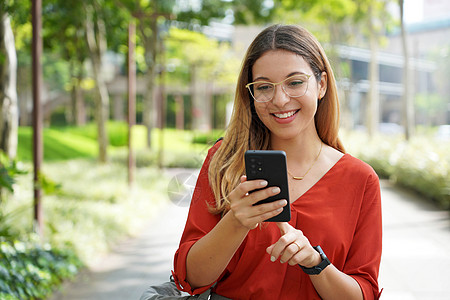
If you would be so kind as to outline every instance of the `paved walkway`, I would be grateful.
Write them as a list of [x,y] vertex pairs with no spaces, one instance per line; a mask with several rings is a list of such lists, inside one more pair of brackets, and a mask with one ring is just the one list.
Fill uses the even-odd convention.
[[[384,235],[383,254],[379,282],[384,289],[381,299],[388,300],[437,300],[450,299],[450,216],[448,211],[443,211],[435,208],[413,194],[393,186],[383,180],[382,185],[383,219]],[[62,291],[54,295],[53,300],[137,300],[148,285],[159,284],[168,280],[172,266],[172,259],[183,229],[187,214],[187,207],[169,203],[162,209],[158,216],[148,224],[147,229],[141,235],[122,244],[103,260],[99,265],[80,275],[76,282],[66,285]]]

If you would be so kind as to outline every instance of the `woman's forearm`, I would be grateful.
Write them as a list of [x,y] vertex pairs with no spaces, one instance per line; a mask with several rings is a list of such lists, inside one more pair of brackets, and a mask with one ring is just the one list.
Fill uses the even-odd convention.
[[234,217],[232,212],[228,212],[211,231],[195,243],[188,252],[186,264],[187,266],[187,280],[192,288],[202,287],[210,284],[216,280],[222,273],[245,238],[249,230],[241,225]]
[[318,275],[310,275],[311,280],[316,290],[322,299],[354,299],[363,300],[363,294],[361,289],[358,283],[355,279],[348,275],[340,271],[334,266],[331,264],[324,270]]

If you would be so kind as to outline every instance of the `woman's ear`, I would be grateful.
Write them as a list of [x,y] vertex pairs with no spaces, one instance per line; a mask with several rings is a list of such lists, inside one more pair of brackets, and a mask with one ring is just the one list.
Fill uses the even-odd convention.
[[327,83],[328,79],[327,74],[324,70],[321,74],[321,77],[319,82],[318,83],[318,89],[319,87],[318,96],[319,96],[318,98],[319,100],[323,98],[327,90]]

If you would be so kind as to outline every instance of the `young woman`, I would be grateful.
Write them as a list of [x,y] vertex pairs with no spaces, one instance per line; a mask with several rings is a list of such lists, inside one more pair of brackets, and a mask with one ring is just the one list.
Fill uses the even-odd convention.
[[[212,286],[214,293],[232,299],[373,299],[379,297],[378,276],[381,253],[381,202],[378,176],[368,165],[347,154],[338,138],[339,106],[334,75],[323,49],[315,38],[305,29],[295,26],[274,25],[261,32],[249,47],[238,80],[233,115],[223,141],[217,143],[210,150],[201,170],[193,197],[185,229],[175,256],[173,275],[178,288],[191,294],[200,294]],[[247,180],[245,175],[244,154],[248,149],[281,150],[286,151],[289,180],[289,192],[292,218],[290,222],[272,223],[262,221],[278,214],[288,202],[284,200],[260,205],[252,204],[280,192],[278,187],[268,187],[264,180]]]

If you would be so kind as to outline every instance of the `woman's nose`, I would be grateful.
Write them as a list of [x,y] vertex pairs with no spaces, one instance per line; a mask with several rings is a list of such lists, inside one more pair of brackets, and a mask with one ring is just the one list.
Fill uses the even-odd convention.
[[284,90],[281,85],[279,86],[277,86],[275,90],[275,93],[272,100],[273,105],[277,106],[278,107],[283,107],[286,103],[290,101],[290,97]]

